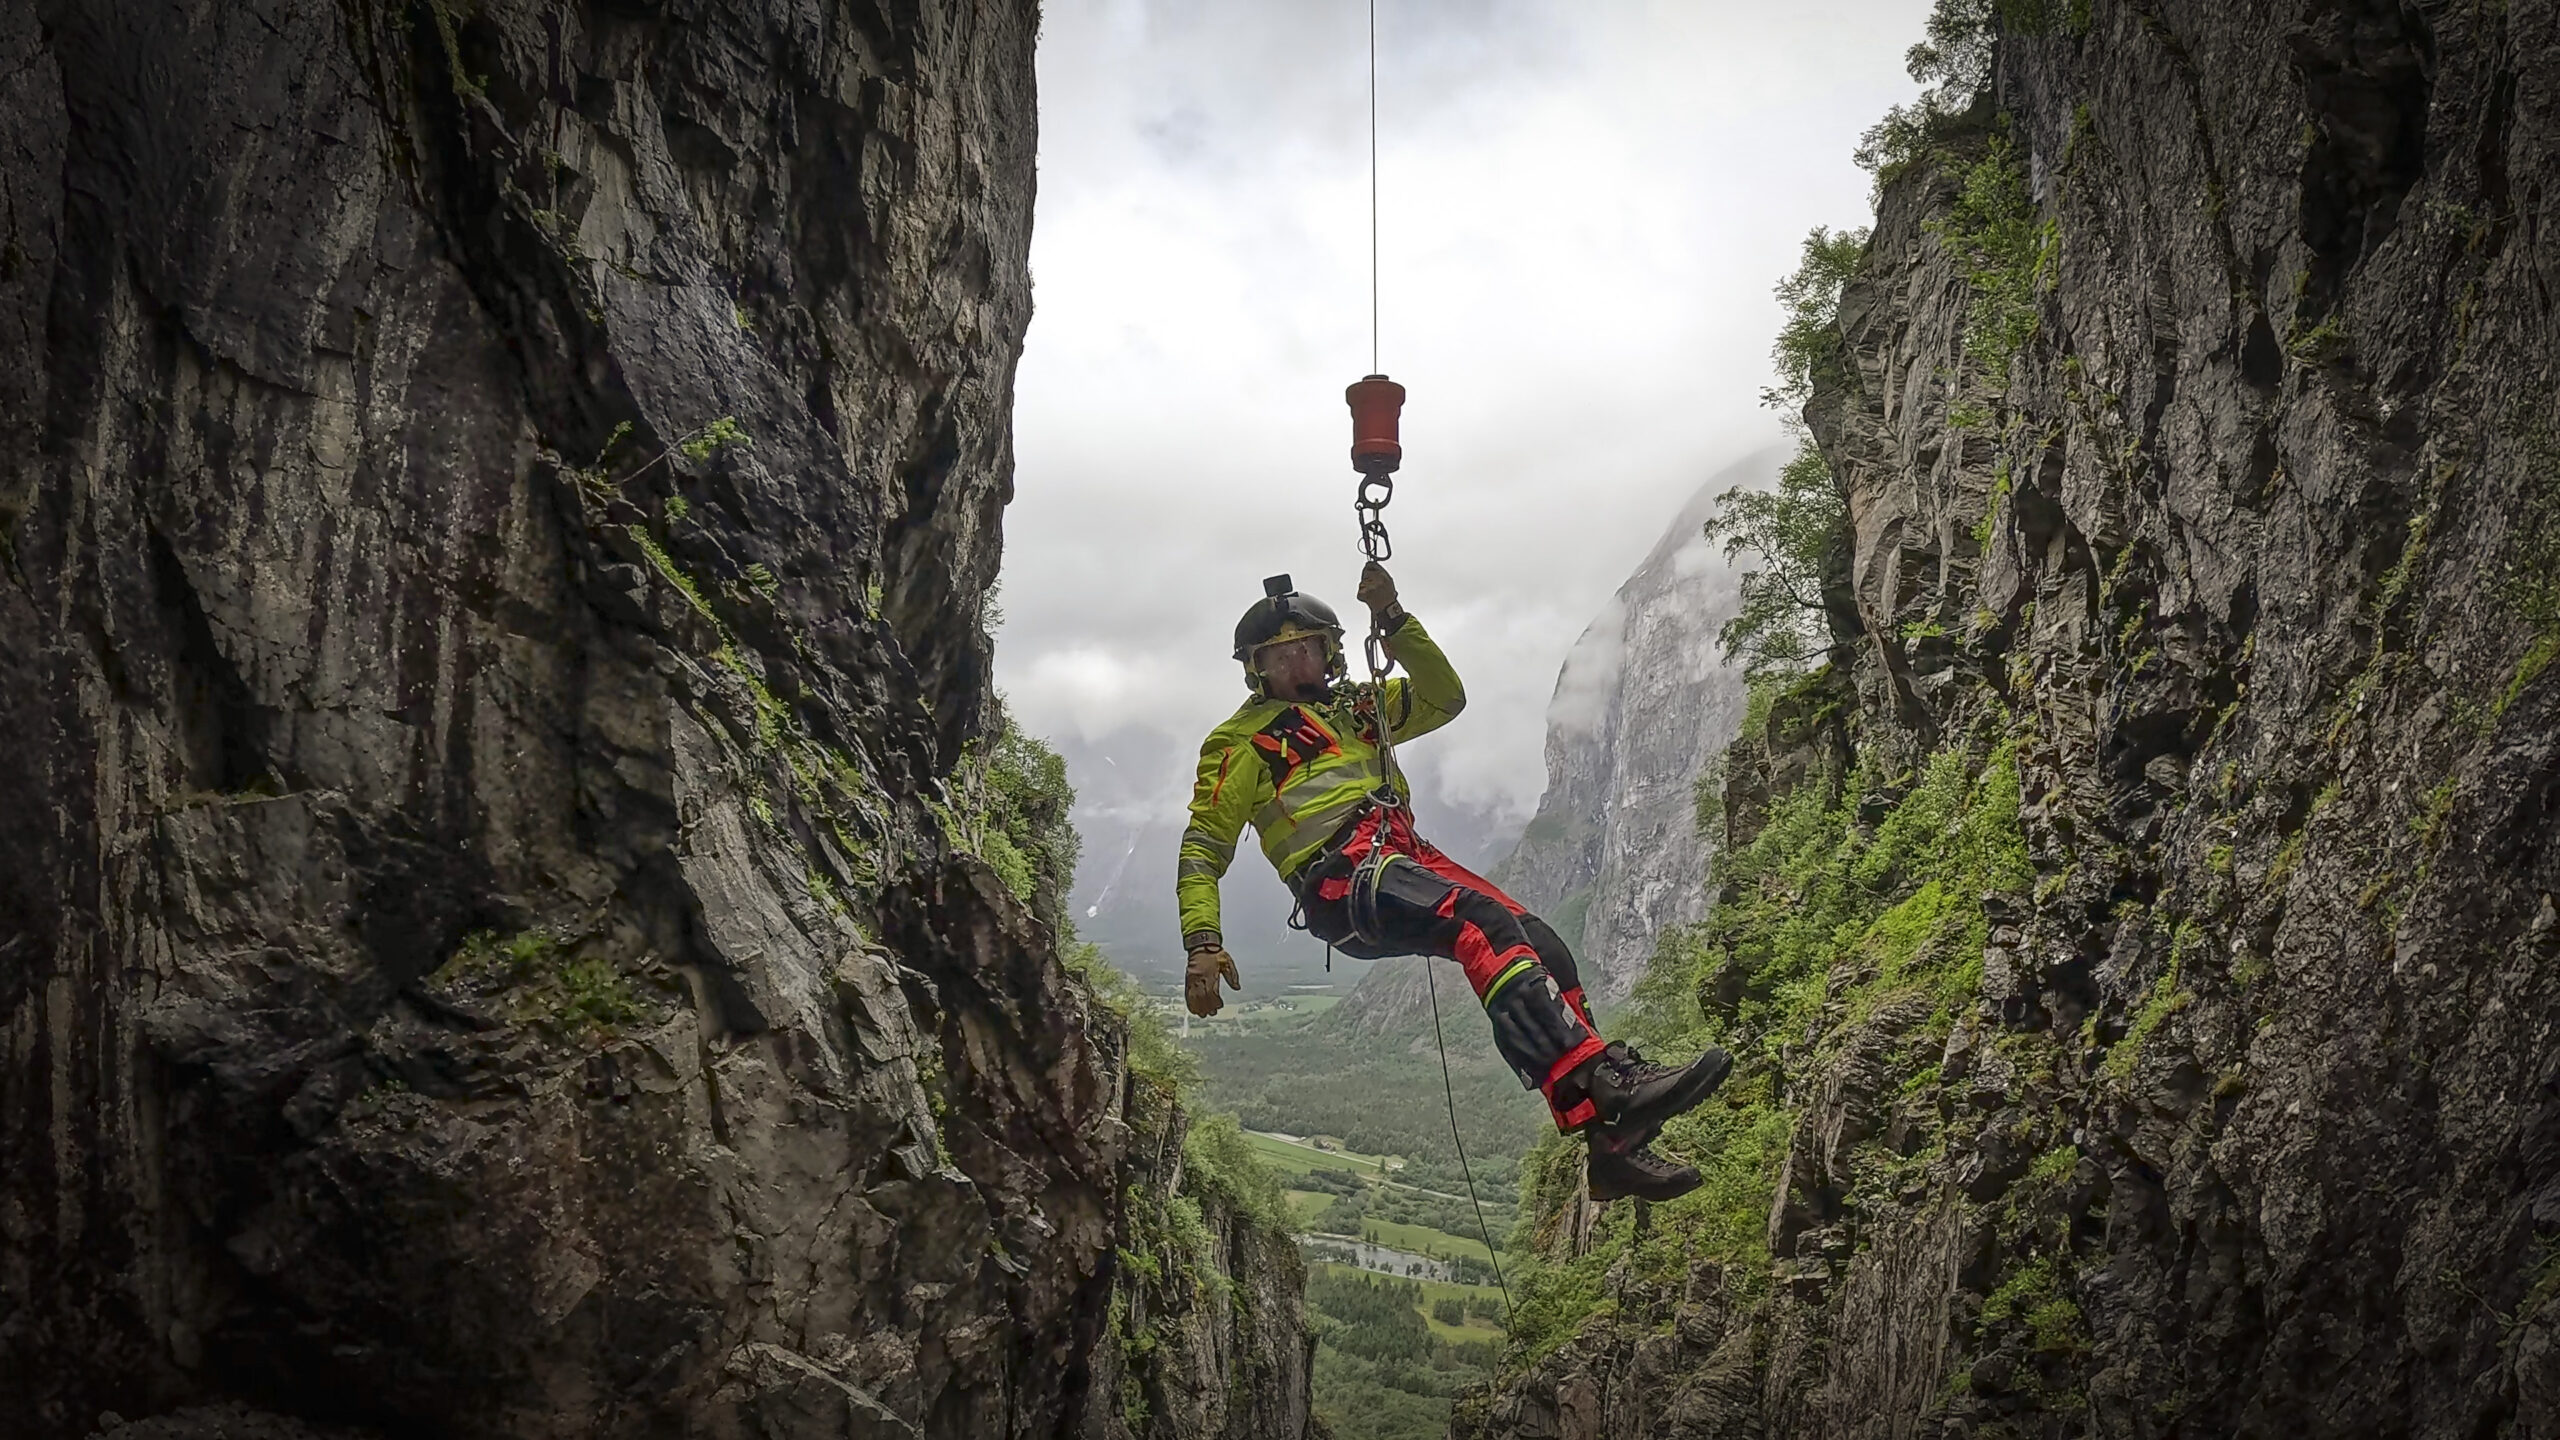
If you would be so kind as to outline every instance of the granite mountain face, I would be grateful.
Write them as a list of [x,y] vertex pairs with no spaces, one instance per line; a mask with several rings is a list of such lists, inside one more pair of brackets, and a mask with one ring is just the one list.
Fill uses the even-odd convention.
[[1550,703],[1545,754],[1548,778],[1537,812],[1495,876],[1523,902],[1560,923],[1586,969],[1586,984],[1605,1001],[1623,999],[1655,951],[1658,936],[1703,914],[1705,870],[1715,833],[1698,825],[1697,785],[1703,769],[1738,733],[1747,699],[1740,673],[1722,658],[1716,637],[1734,610],[1733,578],[1721,546],[1701,531],[1717,497],[1736,486],[1766,485],[1779,457],[1767,454],[1729,468],[1708,479],[1569,653]]
[[[1721,546],[1701,533],[1716,497],[1737,485],[1764,485],[1777,466],[1774,455],[1755,457],[1715,474],[1686,503],[1645,558],[1575,643],[1559,673],[1547,716],[1546,785],[1533,816],[1508,851],[1485,867],[1488,876],[1555,925],[1584,966],[1585,984],[1604,1002],[1623,1000],[1664,936],[1699,918],[1706,908],[1704,877],[1716,834],[1698,825],[1699,777],[1739,729],[1746,703],[1746,686],[1718,650],[1717,633],[1733,612],[1733,578]],[[1399,962],[1375,966],[1327,1020],[1327,1028],[1346,1034],[1402,1033],[1428,1021],[1429,999],[1419,965]],[[1427,809],[1420,816],[1425,834],[1473,865],[1435,826]],[[1463,982],[1453,969],[1441,980],[1463,997]]]

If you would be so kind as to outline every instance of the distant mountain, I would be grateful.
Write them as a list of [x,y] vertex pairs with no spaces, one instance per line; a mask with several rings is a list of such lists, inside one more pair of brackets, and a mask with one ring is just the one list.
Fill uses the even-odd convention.
[[[1586,983],[1601,999],[1623,999],[1642,970],[1662,929],[1701,918],[1712,839],[1697,832],[1694,790],[1700,771],[1736,736],[1747,701],[1740,673],[1720,661],[1715,635],[1737,605],[1734,577],[1719,549],[1701,533],[1716,496],[1735,486],[1770,484],[1783,457],[1766,451],[1715,475],[1683,507],[1661,539],[1578,640],[1561,670],[1548,712],[1547,785],[1536,813],[1509,854],[1489,873],[1514,896],[1549,919],[1582,959]],[[1328,1024],[1368,1033],[1405,1030],[1428,1015],[1422,970],[1413,962],[1383,962],[1331,1016]],[[1456,998],[1472,1003],[1453,969]],[[1453,990],[1440,987],[1445,1020]]]

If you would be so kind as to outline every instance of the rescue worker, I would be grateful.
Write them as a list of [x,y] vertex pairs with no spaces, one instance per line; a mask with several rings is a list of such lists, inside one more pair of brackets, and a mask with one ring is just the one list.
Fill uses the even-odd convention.
[[[1186,951],[1186,1005],[1197,1016],[1222,1009],[1221,985],[1241,989],[1238,969],[1222,944],[1219,885],[1246,824],[1255,826],[1265,855],[1296,897],[1307,931],[1353,957],[1422,955],[1457,960],[1491,1020],[1496,1050],[1527,1086],[1541,1091],[1560,1129],[1586,1136],[1591,1198],[1670,1199],[1698,1187],[1699,1171],[1655,1154],[1649,1146],[1665,1121],[1705,1099],[1726,1078],[1731,1058],[1716,1048],[1683,1067],[1657,1065],[1596,1034],[1573,955],[1543,920],[1421,839],[1391,786],[1370,707],[1345,677],[1343,630],[1333,610],[1278,576],[1235,628],[1235,649],[1251,693],[1243,706],[1204,741],[1176,883]],[[1446,725],[1465,704],[1461,681],[1419,621],[1401,607],[1392,578],[1374,561],[1365,567],[1357,592],[1406,675],[1387,680],[1380,703],[1398,745]]]

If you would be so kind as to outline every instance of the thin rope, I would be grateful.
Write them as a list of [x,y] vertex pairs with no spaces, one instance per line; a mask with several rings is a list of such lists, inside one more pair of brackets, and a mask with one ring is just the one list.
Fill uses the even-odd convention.
[[1430,997],[1435,1036],[1439,1050],[1452,1137],[1466,1181],[1468,1194],[1504,1300],[1503,1326],[1507,1334],[1513,1306],[1499,1261],[1498,1250],[1493,1241],[1481,1208],[1460,1133],[1454,1103],[1454,1095],[1436,998],[1436,971],[1427,955],[1422,961],[1426,975],[1426,987]]
[[1372,374],[1380,373],[1379,316],[1379,218],[1377,89],[1376,0],[1369,0],[1369,134],[1371,195],[1372,283]]

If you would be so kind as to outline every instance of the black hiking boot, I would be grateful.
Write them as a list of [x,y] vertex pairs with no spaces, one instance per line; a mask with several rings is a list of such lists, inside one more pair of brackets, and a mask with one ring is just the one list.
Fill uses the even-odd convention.
[[1597,1113],[1597,1125],[1633,1141],[1612,1147],[1628,1151],[1640,1150],[1673,1117],[1696,1106],[1711,1095],[1731,1072],[1732,1056],[1714,1046],[1684,1066],[1667,1066],[1646,1061],[1629,1046],[1612,1042],[1579,1078]]
[[1592,1135],[1586,1172],[1588,1193],[1593,1202],[1605,1202],[1619,1198],[1634,1198],[1654,1202],[1670,1201],[1697,1189],[1703,1181],[1697,1168],[1656,1155],[1647,1145],[1618,1150],[1596,1131]]

